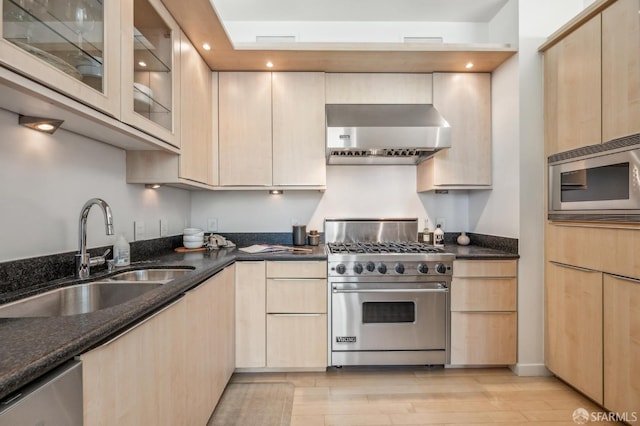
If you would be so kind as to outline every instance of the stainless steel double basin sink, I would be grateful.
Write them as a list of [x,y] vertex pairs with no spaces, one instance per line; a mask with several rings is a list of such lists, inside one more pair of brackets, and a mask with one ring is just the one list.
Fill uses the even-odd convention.
[[0,318],[37,317],[49,317],[68,316],[93,312],[122,304],[178,278],[193,270],[188,268],[180,268],[164,269],[154,268],[152,269],[142,269],[124,272],[96,281],[59,288],[0,306]]

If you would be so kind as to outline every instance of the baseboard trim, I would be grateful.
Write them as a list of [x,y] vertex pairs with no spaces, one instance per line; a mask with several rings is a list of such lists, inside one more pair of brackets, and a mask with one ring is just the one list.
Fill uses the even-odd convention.
[[549,376],[553,375],[545,366],[544,364],[523,364],[519,363],[508,367],[518,376]]

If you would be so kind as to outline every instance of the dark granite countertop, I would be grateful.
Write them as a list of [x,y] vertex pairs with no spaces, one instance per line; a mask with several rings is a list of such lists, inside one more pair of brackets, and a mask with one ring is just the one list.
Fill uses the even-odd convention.
[[[170,252],[153,260],[132,263],[130,267],[118,269],[117,272],[152,267],[191,267],[193,271],[156,289],[150,291],[126,303],[91,313],[69,316],[42,318],[0,318],[0,400],[19,388],[68,360],[94,347],[148,315],[180,297],[188,290],[196,286],[235,261],[262,260],[296,261],[301,260],[325,260],[324,245],[312,247],[313,253],[291,253],[287,252],[256,254],[251,255],[232,249],[224,249],[217,251],[180,253]],[[38,287],[39,292],[74,284],[82,281],[71,278],[53,281],[49,286]],[[113,274],[99,273],[82,282],[94,281]]]
[[457,259],[462,260],[495,260],[514,259],[518,259],[519,255],[505,251],[473,245],[466,246],[462,246],[455,244],[445,244],[444,251],[455,254]]
[[[172,251],[149,260],[132,263],[130,267],[120,269],[116,272],[153,267],[188,267],[194,270],[158,288],[150,291],[126,303],[91,313],[70,316],[43,318],[0,318],[0,400],[24,385],[78,355],[98,345],[171,302],[180,298],[185,292],[201,283],[235,261],[277,260],[282,261],[326,260],[325,246],[305,246],[312,249],[311,253],[288,252],[249,254],[233,249],[205,252],[176,253]],[[445,250],[454,254],[461,259],[513,259],[519,256],[507,252],[475,246],[458,246],[453,244],[445,246]],[[70,278],[55,281],[38,286],[37,293],[56,288],[81,282]],[[98,273],[83,282],[95,281],[112,274]]]

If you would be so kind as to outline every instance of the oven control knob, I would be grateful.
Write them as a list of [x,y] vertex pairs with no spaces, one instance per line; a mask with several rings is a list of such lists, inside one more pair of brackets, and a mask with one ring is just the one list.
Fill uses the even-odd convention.
[[363,268],[362,264],[358,263],[356,263],[353,268],[354,272],[357,274],[361,274],[363,272]]
[[446,267],[444,264],[439,263],[435,265],[436,272],[442,274],[446,273],[447,268]]
[[405,272],[405,268],[403,264],[399,263],[398,262],[395,266],[395,272],[399,274],[403,274]]
[[344,264],[338,264],[335,269],[338,274],[344,274],[346,272],[346,268]]
[[418,263],[417,269],[419,273],[426,274],[429,272],[429,268],[427,264],[420,263],[419,265]]
[[384,263],[380,263],[377,269],[379,273],[384,274],[387,272],[387,267]]
[[367,271],[372,272],[375,270],[375,264],[372,262],[368,262],[366,266]]

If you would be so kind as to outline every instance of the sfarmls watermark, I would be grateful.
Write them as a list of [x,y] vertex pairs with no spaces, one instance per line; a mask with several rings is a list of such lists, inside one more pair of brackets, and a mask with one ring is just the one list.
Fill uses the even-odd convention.
[[630,423],[638,420],[638,412],[623,412],[619,413],[611,412],[590,412],[583,408],[577,408],[572,415],[573,421],[577,424],[582,425],[591,422],[602,422],[606,421],[621,422],[625,422]]

